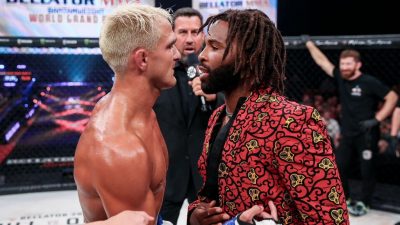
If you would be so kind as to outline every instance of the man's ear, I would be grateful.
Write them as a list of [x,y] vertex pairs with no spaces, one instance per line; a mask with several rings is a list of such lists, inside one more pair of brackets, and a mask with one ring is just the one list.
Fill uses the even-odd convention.
[[362,62],[360,60],[358,63],[358,68],[359,70],[362,66]]
[[144,71],[147,69],[148,63],[148,57],[149,55],[147,50],[142,48],[139,48],[132,53],[132,57],[134,61],[134,63],[138,69]]

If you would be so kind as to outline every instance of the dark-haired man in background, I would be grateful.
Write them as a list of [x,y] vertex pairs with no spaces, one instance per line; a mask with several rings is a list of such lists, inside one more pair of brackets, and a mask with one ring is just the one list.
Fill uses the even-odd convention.
[[[176,65],[174,69],[174,75],[177,81],[176,86],[170,89],[162,91],[154,107],[160,127],[167,145],[169,156],[169,166],[167,174],[167,182],[165,195],[161,213],[164,219],[176,224],[183,202],[187,198],[189,202],[194,201],[202,183],[197,167],[197,162],[200,156],[208,120],[214,107],[223,102],[223,98],[215,94],[207,95],[203,93],[199,87],[200,80],[196,77],[189,86],[189,80],[187,72],[188,64],[188,56],[197,59],[197,54],[201,51],[204,41],[204,36],[203,32],[198,32],[202,24],[202,15],[198,11],[191,8],[180,8],[173,15],[173,29],[177,38],[175,45],[183,58]],[[201,100],[199,96],[203,96],[206,103],[207,111],[201,111]]]

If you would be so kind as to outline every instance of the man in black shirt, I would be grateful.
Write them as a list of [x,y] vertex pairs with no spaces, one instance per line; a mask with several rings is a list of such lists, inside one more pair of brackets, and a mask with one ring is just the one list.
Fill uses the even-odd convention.
[[[359,70],[362,65],[359,52],[352,50],[345,50],[341,52],[339,64],[339,68],[335,67],[329,60],[312,41],[308,40],[306,46],[315,62],[323,69],[326,74],[335,79],[339,92],[339,96],[341,104],[341,136],[340,145],[336,155],[338,165],[346,196],[349,206],[349,213],[356,216],[367,214],[375,183],[374,166],[375,156],[378,151],[377,144],[379,137],[379,122],[383,120],[390,115],[395,105],[398,98],[396,93],[392,91],[373,76],[365,74]],[[356,154],[360,161],[362,179],[362,197],[358,201],[350,202],[348,179],[348,170],[354,161],[352,159],[353,154]],[[378,103],[384,99],[384,103],[379,111],[377,111]]]

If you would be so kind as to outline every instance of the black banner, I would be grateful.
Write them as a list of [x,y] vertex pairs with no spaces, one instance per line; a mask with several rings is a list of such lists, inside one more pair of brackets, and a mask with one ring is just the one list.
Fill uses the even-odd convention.
[[3,47],[57,47],[61,48],[65,47],[72,48],[84,47],[91,48],[95,48],[99,47],[99,42],[98,38],[32,38],[4,37],[0,37],[0,46]]
[[[400,35],[365,35],[361,36],[314,36],[308,37],[319,46],[322,46],[327,48],[331,47],[336,48],[341,46],[345,47],[376,48],[400,48]],[[57,47],[61,48],[65,47],[72,48],[84,47],[89,48],[99,48],[99,38],[32,38],[4,37],[0,37],[0,47]],[[305,48],[303,38],[300,36],[287,36],[289,37],[284,37],[285,45],[289,48]]]
[[[400,48],[400,35],[364,35],[360,36],[313,36],[307,37],[314,41],[317,46],[321,46],[325,48],[349,47],[358,48]],[[300,36],[292,36],[290,37],[284,37],[286,47],[291,48],[305,48],[304,37]]]

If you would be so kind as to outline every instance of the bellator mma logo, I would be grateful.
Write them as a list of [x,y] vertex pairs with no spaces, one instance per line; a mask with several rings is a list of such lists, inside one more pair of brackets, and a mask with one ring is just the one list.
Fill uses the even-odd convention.
[[110,4],[111,6],[116,5],[124,4],[133,2],[137,3],[141,3],[141,0],[137,0],[133,1],[129,0],[102,0],[100,1],[104,4],[102,5],[108,6]]
[[32,6],[40,6],[42,11],[33,11],[27,15],[29,22],[34,23],[66,23],[95,24],[100,23],[104,21],[107,9],[113,8],[117,6],[133,2],[138,3],[142,3],[142,0],[72,0],[6,0],[7,4],[12,5],[16,5],[20,4],[25,6],[29,4]]
[[[6,0],[7,3],[21,3],[25,5],[27,4],[46,5],[90,5],[95,6],[94,0]],[[116,6],[122,4],[131,3],[129,2],[141,3],[141,0],[137,0],[133,1],[129,0],[100,0],[100,4],[103,6]]]
[[80,212],[70,212],[68,213],[62,213],[36,214],[32,215],[22,216],[18,218],[11,218],[7,220],[0,220],[0,225],[75,225],[82,224],[84,223],[83,214]]

